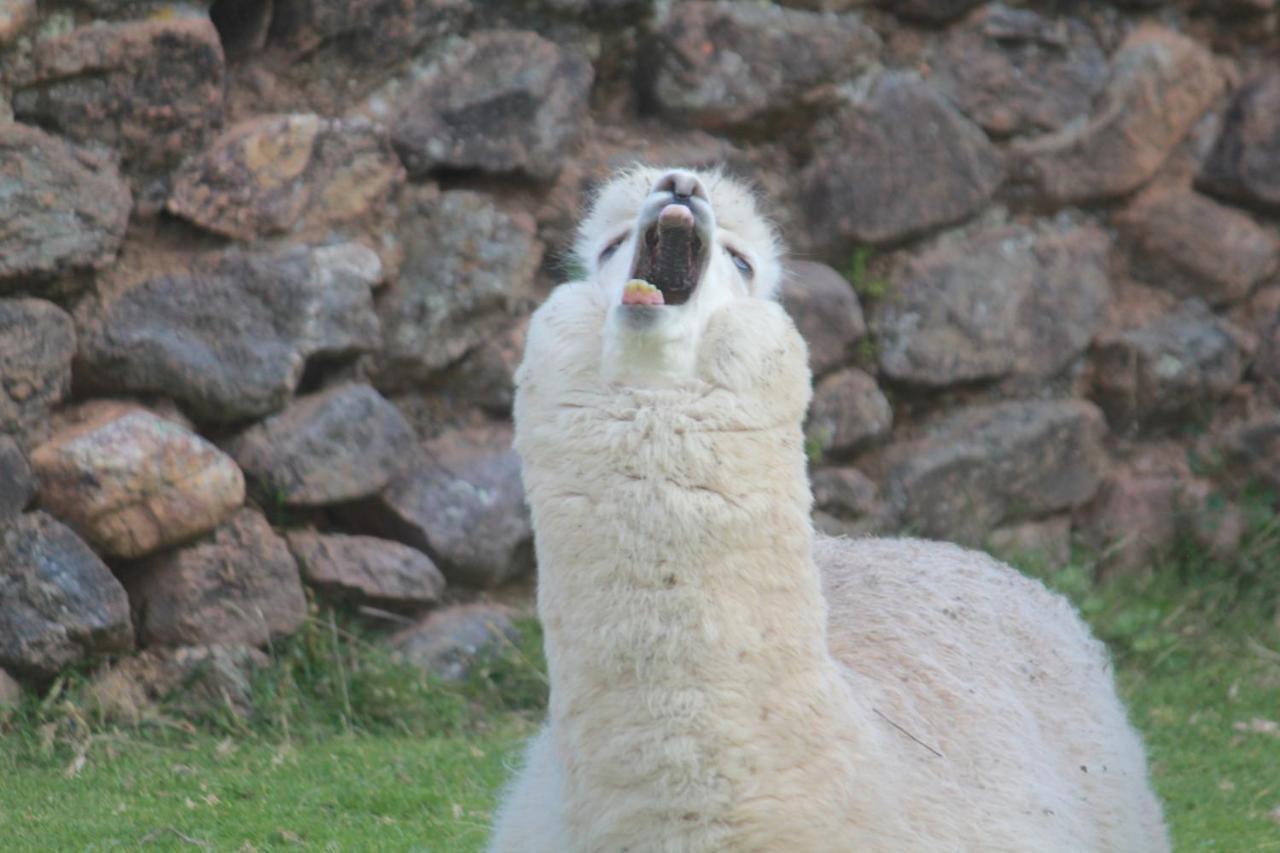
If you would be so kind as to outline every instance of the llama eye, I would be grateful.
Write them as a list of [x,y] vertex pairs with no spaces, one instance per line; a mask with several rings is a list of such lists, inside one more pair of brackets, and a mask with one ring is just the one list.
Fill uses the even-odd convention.
[[738,270],[742,272],[745,276],[749,277],[753,276],[753,266],[743,256],[732,250],[726,249]]
[[626,235],[621,235],[604,248],[600,254],[599,259],[599,263],[603,264],[616,252],[624,240]]

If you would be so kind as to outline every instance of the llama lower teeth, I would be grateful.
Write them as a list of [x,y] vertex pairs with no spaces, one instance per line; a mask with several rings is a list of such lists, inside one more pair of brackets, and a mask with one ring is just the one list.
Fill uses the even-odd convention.
[[655,306],[664,304],[663,293],[657,287],[641,279],[632,279],[625,285],[622,297],[622,305],[646,305]]

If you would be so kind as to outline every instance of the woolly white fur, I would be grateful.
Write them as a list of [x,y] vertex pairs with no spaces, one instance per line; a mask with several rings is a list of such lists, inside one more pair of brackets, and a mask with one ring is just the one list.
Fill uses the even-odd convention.
[[536,532],[539,592],[552,690],[548,723],[533,741],[496,820],[494,853],[701,853],[705,851],[1112,851],[1124,853],[1170,849],[1140,743],[1115,692],[1106,653],[1065,600],[983,554],[946,544],[911,540],[836,540],[814,535],[801,426],[811,391],[804,344],[780,306],[770,300],[779,270],[777,244],[745,190],[718,175],[703,175],[719,226],[753,253],[755,280],[735,282],[733,266],[710,265],[701,288],[731,290],[711,308],[680,307],[694,352],[690,375],[629,377],[605,364],[609,335],[647,333],[609,322],[634,246],[624,247],[618,269],[593,262],[613,226],[630,222],[661,171],[636,169],[605,188],[579,240],[592,280],[560,286],[534,316],[517,382],[516,438]]

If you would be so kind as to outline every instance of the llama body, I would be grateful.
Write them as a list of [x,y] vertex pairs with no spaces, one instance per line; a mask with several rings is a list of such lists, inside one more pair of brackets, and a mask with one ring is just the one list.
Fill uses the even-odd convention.
[[540,571],[538,606],[545,632],[552,690],[548,726],[534,741],[498,819],[492,849],[498,853],[701,853],[705,851],[1155,851],[1168,849],[1159,808],[1149,788],[1142,748],[1112,687],[1105,653],[1065,601],[983,555],[936,543],[814,538],[801,426],[810,388],[804,344],[779,305],[750,293],[717,308],[699,326],[692,374],[668,382],[628,384],[607,361],[611,296],[607,288],[581,283],[560,287],[534,317],[518,382],[516,439],[533,514]]

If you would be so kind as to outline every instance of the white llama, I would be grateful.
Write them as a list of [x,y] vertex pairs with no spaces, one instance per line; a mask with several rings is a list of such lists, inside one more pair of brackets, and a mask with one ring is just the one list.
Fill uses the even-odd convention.
[[516,439],[535,525],[540,609],[552,682],[548,725],[533,742],[497,818],[491,850],[504,853],[947,851],[1165,851],[1169,844],[1141,747],[1114,689],[1106,653],[1065,600],[985,555],[946,544],[907,540],[833,540],[814,534],[801,426],[811,392],[804,343],[772,295],[780,277],[777,240],[742,186],[717,174],[636,169],[603,187],[577,242],[589,280],[560,286],[533,319],[518,380]]

